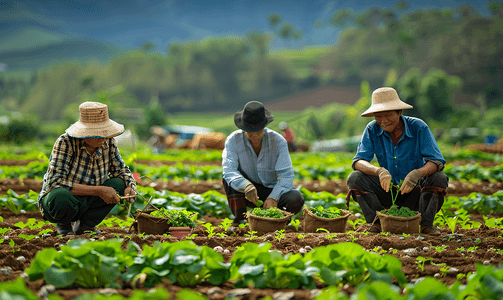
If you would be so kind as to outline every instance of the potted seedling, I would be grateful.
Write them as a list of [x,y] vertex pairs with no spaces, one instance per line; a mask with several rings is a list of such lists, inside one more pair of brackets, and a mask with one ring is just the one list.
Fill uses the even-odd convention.
[[258,236],[268,232],[273,232],[277,230],[285,229],[286,225],[290,223],[292,215],[291,213],[281,210],[276,207],[265,209],[259,207],[255,207],[255,208],[247,213],[247,217],[249,221],[250,231],[257,231]]
[[321,206],[315,207],[311,207],[304,205],[304,231],[313,233],[321,228],[325,229],[329,232],[345,232],[346,228],[347,220],[351,214],[349,211],[338,209],[340,208],[332,207],[326,209]]
[[[392,182],[390,185],[390,191],[392,199],[392,203],[391,207],[387,210],[377,211],[377,215],[380,221],[382,228],[382,232],[389,232],[399,234],[404,234],[419,233],[419,227],[421,219],[421,215],[419,212],[410,210],[410,208],[404,206],[400,207],[395,203],[397,198],[400,191],[400,185],[394,185]],[[393,192],[393,188],[395,188],[396,192]]]
[[171,235],[176,237],[180,240],[185,237],[191,234],[193,228],[197,227],[196,226],[195,220],[197,220],[198,214],[195,212],[184,210],[168,210],[162,207],[160,210],[152,212],[151,215],[155,217],[165,216],[168,219],[167,222],[170,226],[168,230],[170,231]]

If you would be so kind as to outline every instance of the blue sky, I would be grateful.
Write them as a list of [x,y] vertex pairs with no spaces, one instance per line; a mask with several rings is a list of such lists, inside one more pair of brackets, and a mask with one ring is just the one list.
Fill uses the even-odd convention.
[[[268,32],[267,16],[272,13],[280,13],[284,20],[292,23],[305,34],[303,38],[294,45],[298,46],[334,44],[339,29],[328,26],[314,28],[314,21],[319,20],[326,22],[337,9],[348,7],[360,12],[377,4],[390,9],[397,1],[371,1],[367,0],[353,1],[308,0],[310,1],[264,0],[225,0],[219,1],[205,0],[186,1],[172,0],[102,0],[98,1],[36,0],[7,1],[0,0],[0,37],[10,35],[24,28],[41,28],[64,35],[107,42],[125,48],[138,48],[147,40],[152,41],[160,52],[164,52],[169,44],[201,39],[206,37],[232,34],[243,35],[252,30]],[[422,8],[456,8],[467,2],[486,15],[488,1],[424,0],[422,1],[408,1],[410,5],[409,11]],[[289,45],[277,38],[271,48],[280,48]]]

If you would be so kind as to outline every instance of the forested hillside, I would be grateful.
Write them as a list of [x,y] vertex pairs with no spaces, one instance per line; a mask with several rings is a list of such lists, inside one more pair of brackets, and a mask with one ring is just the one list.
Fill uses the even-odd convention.
[[[381,9],[375,8],[356,14],[348,10],[340,10],[333,17],[330,25],[342,27],[341,36],[334,46],[323,48],[293,49],[276,53],[268,53],[272,36],[261,32],[253,32],[245,36],[228,36],[170,45],[167,55],[151,53],[147,44],[143,49],[116,56],[108,64],[90,63],[86,64],[70,63],[55,64],[46,69],[34,71],[28,80],[21,80],[6,73],[0,73],[0,102],[8,109],[34,114],[45,120],[62,120],[65,116],[65,107],[69,104],[78,104],[101,91],[122,90],[121,95],[112,99],[119,104],[127,95],[128,107],[143,108],[152,103],[158,103],[165,112],[194,111],[235,111],[249,100],[273,101],[326,85],[359,87],[363,80],[369,81],[371,89],[384,85],[396,86],[405,99],[417,107],[417,114],[430,114],[430,102],[424,102],[425,94],[429,99],[442,98],[436,108],[450,112],[443,104],[452,101],[452,92],[463,93],[473,105],[494,106],[501,100],[503,76],[503,15],[500,4],[490,6],[493,15],[485,16],[477,13],[477,9],[467,6],[454,10],[433,9],[402,13],[399,8]],[[434,94],[447,89],[451,92],[438,95]],[[432,84],[445,88],[431,88]]]

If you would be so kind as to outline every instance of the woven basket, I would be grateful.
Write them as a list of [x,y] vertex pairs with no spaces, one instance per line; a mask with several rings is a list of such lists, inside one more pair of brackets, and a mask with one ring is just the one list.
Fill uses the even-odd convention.
[[401,217],[391,216],[384,214],[383,215],[380,211],[376,211],[377,215],[380,221],[382,229],[382,232],[389,232],[397,234],[401,234],[404,233],[408,234],[419,233],[419,227],[421,219],[421,214],[418,212],[416,216],[412,217]]
[[247,212],[247,216],[249,225],[251,231],[256,231],[257,235],[261,235],[265,233],[272,232],[283,229],[288,225],[290,221],[293,214],[289,212],[281,210],[281,211],[285,216],[282,218],[277,219],[260,217]]
[[153,210],[149,210],[143,211],[137,210],[137,215],[136,219],[138,226],[138,233],[152,234],[157,235],[162,235],[167,232],[170,227],[169,220],[168,218],[155,217],[150,215]]
[[332,233],[333,232],[346,232],[346,227],[347,221],[352,212],[344,210],[340,210],[342,216],[337,218],[325,218],[317,216],[311,211],[311,209],[304,205],[304,218],[303,223],[304,221],[303,227],[305,232],[315,233],[318,228],[323,228],[327,230]]

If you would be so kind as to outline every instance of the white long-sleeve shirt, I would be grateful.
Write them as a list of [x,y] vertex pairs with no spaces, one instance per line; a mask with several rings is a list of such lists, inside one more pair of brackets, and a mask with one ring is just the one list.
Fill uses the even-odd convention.
[[256,154],[250,142],[246,136],[246,132],[242,130],[236,130],[227,137],[222,156],[223,178],[231,187],[237,191],[243,192],[246,186],[252,182],[243,177],[243,172],[251,180],[273,189],[268,198],[278,201],[281,195],[293,189],[293,185],[294,173],[287,143],[284,137],[280,134],[270,129],[265,128],[262,140],[262,147],[258,157]]

